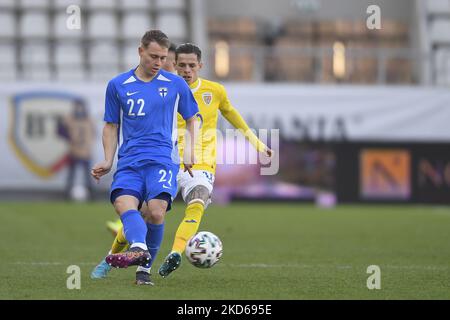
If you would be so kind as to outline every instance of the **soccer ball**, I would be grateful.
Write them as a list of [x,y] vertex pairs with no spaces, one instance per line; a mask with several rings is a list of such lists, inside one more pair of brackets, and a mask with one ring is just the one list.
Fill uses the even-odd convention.
[[202,231],[190,238],[186,245],[185,255],[191,264],[199,268],[209,268],[215,265],[219,260],[222,255],[223,249],[222,242],[217,236],[210,232]]

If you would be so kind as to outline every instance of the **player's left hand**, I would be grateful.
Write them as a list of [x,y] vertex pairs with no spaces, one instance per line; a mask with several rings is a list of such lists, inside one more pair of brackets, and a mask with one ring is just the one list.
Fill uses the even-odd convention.
[[194,177],[192,171],[192,169],[193,165],[191,164],[184,164],[184,172],[188,171],[189,175],[192,177]]
[[193,177],[192,168],[196,161],[194,154],[194,152],[188,152],[186,149],[183,156],[183,158],[184,172],[188,171],[189,175],[192,177]]
[[264,154],[268,156],[268,157],[272,157],[273,153],[273,150],[267,147],[266,147],[264,151]]

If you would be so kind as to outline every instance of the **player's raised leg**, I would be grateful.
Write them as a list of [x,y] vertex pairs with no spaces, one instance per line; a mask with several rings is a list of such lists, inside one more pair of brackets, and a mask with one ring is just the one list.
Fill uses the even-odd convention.
[[116,197],[114,201],[114,206],[119,215],[124,227],[123,227],[126,240],[130,243],[130,249],[125,251],[108,255],[105,260],[111,266],[119,268],[125,268],[131,265],[143,265],[150,261],[150,255],[146,243],[147,226],[139,211],[137,209],[139,205],[138,197],[132,196],[131,190],[122,190],[118,193],[116,193]]
[[185,211],[185,215],[177,230],[171,253],[166,257],[162,265],[160,266],[159,273],[162,277],[166,277],[180,266],[181,262],[181,256],[185,249],[187,241],[194,235],[197,233],[204,211],[204,205],[208,201],[210,194],[208,188],[202,185],[197,185],[190,192],[185,199],[186,203],[188,204]]

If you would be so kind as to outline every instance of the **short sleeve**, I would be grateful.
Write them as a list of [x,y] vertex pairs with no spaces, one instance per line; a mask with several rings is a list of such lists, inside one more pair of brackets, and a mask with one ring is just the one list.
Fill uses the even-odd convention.
[[186,120],[192,117],[199,112],[198,106],[192,93],[189,87],[185,81],[184,80],[179,82],[179,90],[180,98],[178,108],[178,112],[180,113],[184,120]]
[[116,90],[111,80],[108,84],[106,91],[105,100],[105,106],[104,121],[106,122],[118,124],[120,121],[120,105]]

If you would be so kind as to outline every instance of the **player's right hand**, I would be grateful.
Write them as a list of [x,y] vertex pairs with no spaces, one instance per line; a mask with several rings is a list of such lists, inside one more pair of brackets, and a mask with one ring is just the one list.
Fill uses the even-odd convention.
[[110,172],[112,165],[112,163],[108,161],[104,161],[97,164],[92,168],[91,173],[92,177],[97,180],[97,183],[103,175],[105,175]]

